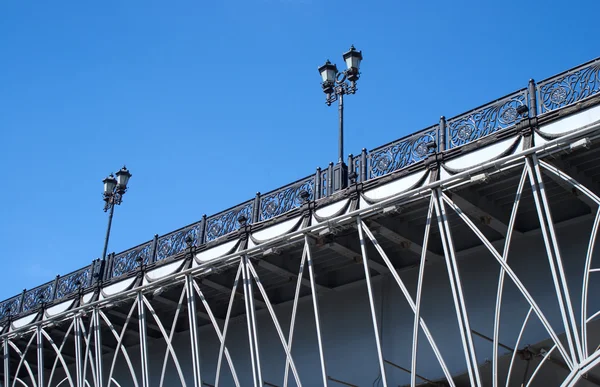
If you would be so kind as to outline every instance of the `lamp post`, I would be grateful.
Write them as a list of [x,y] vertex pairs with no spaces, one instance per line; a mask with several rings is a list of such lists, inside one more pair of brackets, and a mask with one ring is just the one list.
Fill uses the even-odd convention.
[[338,149],[338,163],[334,168],[334,190],[345,188],[347,181],[347,167],[343,160],[344,156],[343,145],[344,128],[343,113],[343,97],[347,94],[354,94],[357,90],[356,84],[360,76],[359,68],[362,58],[362,52],[356,50],[352,45],[349,50],[343,54],[343,58],[346,64],[346,70],[339,72],[336,65],[327,60],[324,65],[320,66],[318,70],[322,78],[322,87],[323,91],[326,95],[326,103],[329,107],[333,102],[338,101],[339,124]]
[[105,203],[104,212],[110,211],[104,246],[102,256],[102,260],[104,261],[106,257],[111,228],[115,205],[120,205],[122,202],[122,196],[127,192],[127,183],[132,175],[124,165],[116,174],[116,178],[112,173],[103,180],[104,188],[103,196]]

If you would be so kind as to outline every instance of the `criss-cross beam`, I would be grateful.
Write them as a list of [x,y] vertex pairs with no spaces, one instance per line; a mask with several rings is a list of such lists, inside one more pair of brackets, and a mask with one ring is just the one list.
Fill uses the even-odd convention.
[[[222,293],[229,295],[231,294],[232,289],[228,287],[207,279],[200,279],[200,283],[216,290]],[[266,308],[266,304],[262,301],[254,298],[254,303],[262,308]],[[239,290],[235,292],[237,297],[243,300],[245,296]]]
[[[337,242],[333,241],[334,242],[329,242],[324,245],[327,248],[345,257],[358,263],[362,263],[362,254]],[[389,269],[387,267],[372,260],[367,260],[368,267],[381,274],[389,273]]]
[[[600,196],[600,184],[578,168],[572,165],[565,160],[554,159],[550,160],[543,160],[562,171],[580,184],[584,185],[588,189],[598,196]],[[591,199],[587,195],[579,194],[569,183],[558,177],[554,174],[550,173],[546,174],[556,183],[566,190],[574,193],[578,199],[593,209],[597,208],[597,204]]]
[[[146,319],[146,325],[147,329],[152,331],[156,333],[162,338],[162,333],[158,326]],[[127,318],[127,314],[112,309],[108,309],[104,311],[110,315],[122,318],[126,320]],[[130,324],[134,324],[139,323],[139,318],[133,314],[130,318]],[[137,337],[139,335],[136,333],[131,333]],[[130,330],[128,328],[126,334],[129,334]]]
[[[415,241],[416,238],[405,236],[408,235],[408,230],[395,231],[379,222],[373,220],[365,221],[373,232],[380,235],[386,239],[397,244],[419,256],[422,254],[423,247],[420,243]],[[444,257],[428,249],[427,256],[435,260],[441,261]],[[401,227],[403,226],[399,225],[397,226]]]
[[[180,306],[177,302],[162,296],[154,296],[152,300],[165,305],[176,309]],[[200,317],[210,322],[210,318],[208,314],[204,312],[196,310],[196,316]]]
[[[297,280],[299,276],[298,273],[294,273],[288,270],[271,263],[264,260],[258,260],[256,265],[265,269],[281,276],[281,277],[288,278],[292,280]],[[302,285],[308,288],[311,288],[310,280],[302,276],[300,280]],[[315,283],[315,287],[320,291],[324,291],[325,292],[333,290],[328,287]]]
[[[471,189],[462,190],[460,194],[453,192],[449,195],[456,204],[468,215],[475,219],[480,223],[486,225],[500,234],[504,237],[508,231],[508,223],[504,220],[503,211],[491,200],[482,195],[479,195]],[[518,236],[523,235],[521,231],[514,229],[513,231],[513,235]]]

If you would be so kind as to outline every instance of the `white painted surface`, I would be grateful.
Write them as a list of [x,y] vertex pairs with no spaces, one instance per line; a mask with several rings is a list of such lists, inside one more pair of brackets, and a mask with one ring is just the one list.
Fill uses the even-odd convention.
[[319,217],[324,218],[328,218],[333,216],[348,204],[348,200],[347,199],[345,200],[341,200],[332,204],[326,206],[321,208],[318,208],[315,212]]
[[379,200],[387,198],[391,196],[408,190],[415,187],[418,181],[430,172],[426,169],[406,176],[399,179],[373,189],[365,191],[364,195],[367,199],[374,200]]
[[53,306],[47,309],[46,314],[50,317],[65,311],[72,305],[73,301],[74,300],[68,300],[70,301],[63,302]]
[[252,237],[260,242],[265,242],[271,239],[276,237],[287,233],[293,229],[298,223],[301,219],[301,216],[299,216],[283,222],[272,226],[262,230],[252,233]]
[[125,290],[131,286],[135,280],[135,278],[131,278],[124,280],[114,284],[112,284],[102,289],[102,293],[105,293],[100,295],[100,299],[106,298],[104,297],[106,296],[110,296],[116,294]]
[[[164,277],[175,272],[182,265],[182,261],[181,260],[173,262],[159,267],[155,269],[151,270],[146,273],[146,277],[147,277],[151,280],[156,280]],[[147,278],[144,278],[144,284],[151,282]]]
[[239,241],[235,240],[214,247],[202,252],[198,253],[195,258],[194,267],[198,266],[198,261],[203,263],[217,258],[225,255],[231,251]]
[[15,329],[26,325],[30,323],[35,319],[36,315],[34,314],[32,315],[26,316],[16,320],[12,324]]
[[566,133],[575,129],[582,127],[600,119],[600,106],[596,106],[578,113],[573,114],[540,127],[541,132],[553,134],[559,134]]
[[[465,169],[488,161],[498,157],[509,149],[514,143],[517,137],[515,136],[497,142],[473,151],[461,156],[451,159],[444,163],[451,169]],[[521,149],[520,143],[516,149]]]

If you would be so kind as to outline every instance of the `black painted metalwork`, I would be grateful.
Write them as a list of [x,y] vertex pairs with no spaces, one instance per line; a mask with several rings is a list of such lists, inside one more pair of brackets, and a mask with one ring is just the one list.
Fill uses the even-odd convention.
[[260,205],[260,221],[267,220],[280,215],[294,208],[300,207],[302,205],[303,201],[300,195],[300,191],[306,191],[310,194],[309,199],[313,201],[315,186],[315,176],[311,175],[281,188],[261,196]]
[[393,142],[373,150],[369,154],[369,174],[368,178],[373,178],[381,176],[403,168],[407,166],[425,159],[428,155],[434,152],[437,146],[437,126],[433,126],[415,134]]
[[18,295],[0,303],[0,320],[3,320],[8,317],[14,315],[18,314],[20,312],[21,300],[21,295]]
[[145,265],[150,262],[152,255],[152,240],[131,249],[127,250],[112,257],[112,268],[111,277],[114,278],[126,274],[135,270],[139,265],[140,259]]
[[64,297],[68,296],[76,292],[80,289],[88,288],[91,284],[92,272],[92,265],[84,268],[66,275],[59,277],[57,281],[55,299],[60,299]]
[[211,241],[237,230],[238,226],[237,219],[243,215],[248,221],[248,223],[252,223],[252,217],[254,200],[249,200],[249,201],[225,211],[207,218],[206,229],[206,242]]
[[542,114],[582,100],[592,95],[597,94],[600,90],[600,60],[598,59],[543,81],[538,84],[540,107],[540,113]]
[[200,236],[202,221],[162,236],[158,238],[156,256],[155,261],[160,261],[177,254],[185,250],[187,246],[186,241],[189,236],[191,239],[192,245],[199,245],[201,240]]
[[36,309],[42,305],[43,303],[47,303],[53,301],[54,287],[54,281],[50,282],[32,289],[25,292],[22,303],[22,312],[27,312]]
[[[367,152],[364,148],[360,155],[349,157],[348,164],[352,179],[356,182],[363,182],[401,169],[423,160],[427,155],[458,147],[514,125],[523,117],[546,113],[578,102],[600,92],[600,58],[535,84],[532,79],[526,88],[448,120],[442,117],[439,124]],[[315,174],[265,194],[209,217],[203,216],[201,221],[147,242],[118,254],[112,254],[107,261],[97,260],[88,266],[4,301],[0,303],[0,320],[36,311],[43,303],[54,302],[71,295],[79,289],[87,290],[95,283],[135,272],[141,263],[146,264],[163,260],[180,253],[186,249],[186,239],[191,238],[193,245],[199,246],[235,231],[239,226],[238,220],[243,216],[248,224],[277,217],[302,205],[301,191],[309,192],[309,200],[319,200],[332,195],[340,182],[334,179],[334,163],[326,168],[318,168]]]
[[451,149],[471,142],[505,128],[512,126],[518,122],[520,118],[517,110],[520,106],[527,105],[527,89],[522,89],[505,97],[485,105],[453,118],[447,120],[447,149]]

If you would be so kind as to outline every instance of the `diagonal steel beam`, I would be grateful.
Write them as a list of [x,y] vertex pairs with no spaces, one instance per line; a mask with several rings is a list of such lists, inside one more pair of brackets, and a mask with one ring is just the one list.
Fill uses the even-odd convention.
[[[504,236],[508,233],[508,224],[501,217],[502,212],[494,202],[481,195],[476,196],[475,192],[462,192],[459,194],[452,192],[450,196],[456,205],[457,205],[468,215],[476,219],[481,223],[491,228]],[[513,234],[518,235],[523,233],[514,228]]]
[[[358,263],[362,263],[362,254],[341,244],[337,242],[330,242],[325,245],[325,247],[341,255]],[[372,260],[367,260],[368,267],[381,274],[389,273],[389,269],[387,267]]]
[[[162,296],[155,296],[154,295],[153,300],[168,306],[175,308],[176,308],[180,305],[178,303],[172,300]],[[208,314],[200,311],[196,311],[196,316],[200,317],[206,320],[210,320],[210,318]]]
[[[231,294],[232,289],[228,287],[207,279],[202,279],[201,278],[200,283],[212,288],[222,293],[229,295]],[[255,298],[254,301],[255,304],[265,309],[266,305],[263,301],[262,301]],[[236,291],[236,296],[243,300],[245,296],[242,292]]]
[[[399,232],[391,229],[387,227],[380,223],[373,220],[368,220],[370,221],[366,221],[372,231],[380,235],[389,241],[394,242],[398,244],[402,247],[420,256],[422,252],[423,246],[409,238],[404,236]],[[437,254],[430,250],[428,250],[427,255],[432,258],[439,259],[440,261],[444,258],[441,255]]]
[[[298,279],[298,274],[287,270],[269,262],[262,260],[257,261],[257,265],[265,269],[281,276],[287,278],[291,279],[292,281]],[[303,277],[302,276],[300,280],[302,285],[308,288],[311,288],[310,280]],[[321,291],[331,291],[332,289],[323,285],[315,284],[316,288]]]
[[[563,160],[554,159],[552,160],[543,160],[562,171],[584,186],[598,196],[600,196],[600,184],[588,176],[585,172],[581,171],[576,167],[572,165],[568,162]],[[580,194],[574,188],[571,184],[551,173],[544,174],[550,177],[555,182],[569,192],[573,192],[578,199],[593,209],[597,208],[597,204],[586,195]]]

